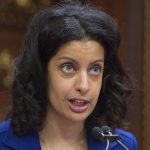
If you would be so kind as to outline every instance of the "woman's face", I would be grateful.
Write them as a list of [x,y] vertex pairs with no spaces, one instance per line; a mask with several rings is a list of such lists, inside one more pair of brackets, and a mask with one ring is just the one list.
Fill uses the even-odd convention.
[[54,57],[49,61],[48,66],[48,94],[50,106],[49,112],[54,116],[62,119],[66,119],[75,122],[84,122],[85,120],[91,113],[95,107],[96,103],[97,103],[101,88],[103,72],[104,68],[104,49],[102,45],[95,41],[89,40],[83,40],[79,41],[72,41],[67,43],[58,49],[58,51]]

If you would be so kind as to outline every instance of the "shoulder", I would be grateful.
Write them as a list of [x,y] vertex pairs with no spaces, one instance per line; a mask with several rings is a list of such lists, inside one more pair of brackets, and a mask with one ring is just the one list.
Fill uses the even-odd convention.
[[117,130],[116,128],[115,133],[120,135],[120,138],[128,140],[136,140],[135,136],[130,132],[124,130],[118,129]]
[[[137,142],[135,136],[131,133],[120,129],[116,129],[114,134],[120,135],[119,136],[120,138],[120,142],[124,144],[129,150],[135,150],[139,149],[137,147]],[[89,150],[97,150],[106,149],[107,143],[106,141],[98,141],[93,138],[91,134],[89,134],[88,137],[88,144]],[[109,149],[122,150],[122,147],[116,142],[111,142],[109,148]]]
[[130,132],[125,131],[120,129],[116,129],[115,133],[119,135],[120,137],[120,141],[126,145],[129,149],[133,150],[137,150],[137,141],[134,135]]
[[24,150],[34,150],[32,149],[40,150],[40,144],[39,139],[38,132],[34,130],[29,131],[28,133],[22,136],[18,136],[14,134],[11,124],[11,120],[9,120],[2,122],[0,125],[0,150],[2,149],[3,150],[8,150],[8,148],[12,149],[21,150],[19,149]]
[[12,121],[8,120],[6,121],[5,121],[1,123],[0,124],[0,149],[3,148],[4,142],[6,137],[11,123],[10,122]]
[[9,120],[5,121],[1,123],[0,124],[0,137],[4,136],[7,132],[10,127],[11,122],[12,121]]

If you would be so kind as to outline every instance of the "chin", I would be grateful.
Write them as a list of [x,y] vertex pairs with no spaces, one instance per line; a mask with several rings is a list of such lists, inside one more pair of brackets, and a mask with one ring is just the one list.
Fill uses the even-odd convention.
[[70,120],[74,121],[72,122],[80,123],[84,123],[88,116],[87,115],[77,114],[77,115],[70,117]]

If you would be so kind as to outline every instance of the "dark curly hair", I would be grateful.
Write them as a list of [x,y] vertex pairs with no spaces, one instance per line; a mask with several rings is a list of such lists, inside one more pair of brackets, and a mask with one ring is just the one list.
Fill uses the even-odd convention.
[[96,41],[103,45],[105,53],[105,64],[102,87],[98,102],[93,112],[87,119],[85,123],[85,127],[89,132],[94,125],[100,126],[106,124],[114,128],[115,127],[119,126],[126,113],[126,103],[125,99],[128,94],[131,94],[131,88],[128,87],[129,79],[123,68],[118,55],[118,50],[120,42],[120,37],[116,21],[112,17],[102,10],[93,8],[87,4],[82,4],[78,2],[68,2],[62,2],[53,6],[50,8],[41,11],[34,16],[28,29],[25,38],[20,56],[14,61],[14,78],[11,89],[13,104],[11,115],[12,125],[14,132],[18,135],[24,135],[29,129],[41,130],[43,126],[47,112],[48,97],[47,96],[47,66],[48,62],[57,52],[58,48],[69,41],[87,39]]

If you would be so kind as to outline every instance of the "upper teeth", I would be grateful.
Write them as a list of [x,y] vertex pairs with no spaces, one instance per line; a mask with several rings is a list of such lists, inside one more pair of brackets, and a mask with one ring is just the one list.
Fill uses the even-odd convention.
[[77,99],[72,100],[70,101],[75,104],[75,103],[78,104],[83,104],[84,102],[84,105],[86,101]]
[[77,100],[79,99],[73,101],[80,103],[81,102],[85,102],[82,100]]

